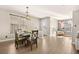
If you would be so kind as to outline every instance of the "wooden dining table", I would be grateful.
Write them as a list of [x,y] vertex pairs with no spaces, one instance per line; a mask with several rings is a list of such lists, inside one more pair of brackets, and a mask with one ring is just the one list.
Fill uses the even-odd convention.
[[[32,33],[29,32],[28,33],[22,33],[22,34],[20,34],[20,37],[24,39],[22,39],[23,43],[25,44],[26,47],[29,43],[28,42],[30,40],[29,38],[30,38]],[[26,43],[27,42],[27,43]]]

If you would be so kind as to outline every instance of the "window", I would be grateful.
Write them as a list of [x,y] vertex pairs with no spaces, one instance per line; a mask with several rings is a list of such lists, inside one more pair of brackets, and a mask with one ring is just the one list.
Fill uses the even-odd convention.
[[19,28],[18,24],[11,24],[11,33],[10,31],[11,34],[15,32],[15,30],[18,30]]

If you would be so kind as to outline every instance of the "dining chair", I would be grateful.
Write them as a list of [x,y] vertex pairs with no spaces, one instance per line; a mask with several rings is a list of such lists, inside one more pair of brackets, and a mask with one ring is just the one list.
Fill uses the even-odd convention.
[[20,38],[17,32],[15,32],[15,46],[17,50],[20,44],[21,46],[23,43],[23,38]]
[[34,44],[35,44],[37,49],[38,45],[37,43],[38,35],[38,30],[33,30],[32,32],[32,36],[31,34],[30,40],[28,40],[29,45],[30,43],[31,51]]

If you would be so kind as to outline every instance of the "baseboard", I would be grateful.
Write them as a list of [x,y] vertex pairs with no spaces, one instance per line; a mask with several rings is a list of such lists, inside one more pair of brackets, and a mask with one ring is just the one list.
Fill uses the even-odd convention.
[[8,39],[0,40],[0,42],[6,42],[7,41],[14,40],[14,38],[12,38]]

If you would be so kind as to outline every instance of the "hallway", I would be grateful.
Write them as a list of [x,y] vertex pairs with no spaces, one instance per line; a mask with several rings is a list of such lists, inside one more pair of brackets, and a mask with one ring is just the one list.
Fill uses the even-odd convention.
[[38,48],[35,48],[35,46],[33,46],[33,50],[31,52],[30,47],[23,47],[23,46],[16,50],[15,47],[14,41],[9,41],[1,43],[0,44],[0,54],[4,54],[5,52],[5,54],[9,53],[13,54],[17,53],[22,54],[27,54],[31,53],[35,54],[33,53],[37,54],[41,54],[41,53],[45,54],[49,53],[47,54],[72,54],[77,53],[73,46],[71,44],[72,40],[71,39],[73,38],[69,37],[62,37],[54,38],[56,37],[47,38],[49,37],[45,37],[41,39],[38,39]]

